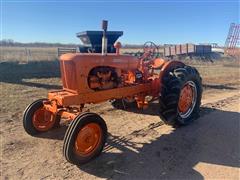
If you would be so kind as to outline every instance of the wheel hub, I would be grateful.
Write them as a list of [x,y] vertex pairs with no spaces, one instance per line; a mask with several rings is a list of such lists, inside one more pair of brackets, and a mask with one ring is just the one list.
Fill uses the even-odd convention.
[[47,109],[41,108],[37,110],[34,114],[32,119],[33,125],[38,131],[46,131],[50,129],[54,125],[55,121],[54,114],[52,112],[45,110]]
[[192,81],[188,81],[183,87],[180,92],[179,102],[178,103],[178,107],[179,115],[183,118],[187,118],[192,112],[195,106],[196,102],[196,98],[197,92],[195,83]]
[[96,123],[89,123],[80,130],[77,136],[75,143],[75,149],[77,153],[83,156],[89,155],[91,153],[97,148],[100,143],[102,136],[102,132],[100,126]]

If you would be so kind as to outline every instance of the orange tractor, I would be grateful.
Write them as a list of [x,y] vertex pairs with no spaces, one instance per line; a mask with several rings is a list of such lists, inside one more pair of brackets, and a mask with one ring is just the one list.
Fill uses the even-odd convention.
[[104,31],[88,31],[76,34],[83,42],[85,46],[80,47],[80,52],[65,54],[60,57],[61,78],[63,86],[63,90],[56,90],[48,92],[48,98],[35,101],[26,108],[23,118],[23,125],[26,132],[33,136],[59,126],[60,119],[67,121],[69,125],[65,134],[64,141],[63,152],[66,159],[73,164],[82,164],[88,162],[100,154],[105,144],[107,137],[107,127],[105,122],[98,114],[84,111],[84,105],[99,103],[110,100],[114,106],[121,106],[125,108],[134,104],[139,108],[146,108],[151,101],[159,100],[159,114],[162,120],[168,124],[175,124],[184,125],[188,124],[198,116],[201,101],[202,89],[201,77],[196,69],[178,61],[168,61],[156,57],[158,48],[154,43],[150,42],[145,43],[143,50],[145,51],[141,57],[136,57],[128,55],[120,55],[121,44],[115,41],[123,34],[121,31],[107,31],[107,21],[103,21],[102,27]]

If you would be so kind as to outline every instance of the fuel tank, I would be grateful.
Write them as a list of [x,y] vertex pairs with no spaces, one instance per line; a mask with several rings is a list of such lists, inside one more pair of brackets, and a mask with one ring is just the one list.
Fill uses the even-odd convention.
[[139,60],[135,57],[128,55],[124,55],[110,54],[104,55],[92,53],[91,54],[85,53],[68,53],[70,54],[65,54],[60,57],[60,61],[61,75],[63,86],[64,89],[67,90],[78,93],[78,94],[92,92],[93,90],[89,88],[88,83],[88,76],[90,71],[95,67],[101,66],[105,66],[112,67],[118,69],[127,70],[125,71],[137,69],[139,64]]

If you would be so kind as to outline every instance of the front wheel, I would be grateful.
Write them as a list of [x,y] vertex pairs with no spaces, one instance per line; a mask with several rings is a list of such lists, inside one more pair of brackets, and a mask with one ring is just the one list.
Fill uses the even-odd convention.
[[77,165],[86,163],[98,156],[101,152],[105,144],[107,136],[107,127],[105,121],[98,115],[94,113],[83,113],[85,114],[81,114],[74,119],[69,126],[67,130],[64,138],[63,153],[65,157],[70,163],[75,164]]
[[46,110],[43,105],[43,101],[48,100],[46,99],[40,99],[35,101],[26,108],[23,115],[23,126],[25,130],[28,134],[33,136],[38,134],[42,132],[45,132],[49,130],[58,125],[60,120],[60,116],[56,115],[51,112]]
[[160,98],[159,97],[160,105],[160,114],[163,120],[168,124],[174,125],[175,124],[185,125],[188,124],[198,117],[200,108],[202,93],[202,81],[200,76],[198,72],[195,68],[188,66],[183,67],[174,69],[166,75],[163,79],[163,86]]

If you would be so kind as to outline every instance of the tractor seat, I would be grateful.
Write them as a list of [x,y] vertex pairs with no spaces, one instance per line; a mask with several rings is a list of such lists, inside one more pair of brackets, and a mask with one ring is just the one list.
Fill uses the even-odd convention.
[[158,58],[154,60],[152,66],[151,64],[151,68],[156,69],[161,69],[165,62],[163,59],[159,58]]

